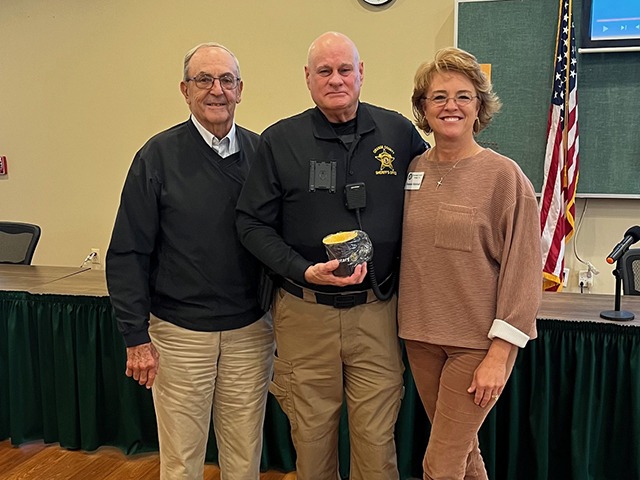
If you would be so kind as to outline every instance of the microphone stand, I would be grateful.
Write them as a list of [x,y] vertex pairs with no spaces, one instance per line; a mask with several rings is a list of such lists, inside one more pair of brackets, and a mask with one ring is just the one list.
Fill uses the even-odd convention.
[[636,317],[632,312],[620,310],[621,296],[621,259],[617,260],[616,267],[612,272],[616,280],[615,287],[615,299],[614,310],[601,311],[600,317],[608,320],[619,321],[627,321],[632,320]]

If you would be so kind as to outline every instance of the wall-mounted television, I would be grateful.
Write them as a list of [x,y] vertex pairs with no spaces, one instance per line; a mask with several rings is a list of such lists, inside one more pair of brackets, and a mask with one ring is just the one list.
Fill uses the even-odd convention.
[[581,42],[580,53],[618,51],[640,51],[640,1],[636,0],[584,0],[582,7]]

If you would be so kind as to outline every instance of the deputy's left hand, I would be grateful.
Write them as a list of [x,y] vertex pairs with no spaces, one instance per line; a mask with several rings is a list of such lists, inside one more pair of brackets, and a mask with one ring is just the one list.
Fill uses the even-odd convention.
[[348,277],[339,277],[332,274],[340,265],[339,261],[334,259],[324,263],[319,263],[312,265],[304,273],[305,281],[311,284],[324,285],[331,285],[340,287],[359,284],[363,282],[367,274],[367,267],[366,263],[361,264],[356,266],[353,274]]

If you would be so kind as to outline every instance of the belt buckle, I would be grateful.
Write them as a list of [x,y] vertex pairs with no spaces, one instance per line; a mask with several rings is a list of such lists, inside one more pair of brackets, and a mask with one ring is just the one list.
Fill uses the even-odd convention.
[[335,308],[350,308],[356,306],[356,296],[352,294],[338,294],[333,297],[333,303]]

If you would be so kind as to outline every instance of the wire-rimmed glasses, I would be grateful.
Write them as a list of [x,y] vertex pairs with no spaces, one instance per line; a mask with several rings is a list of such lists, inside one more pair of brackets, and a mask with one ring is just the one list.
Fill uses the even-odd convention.
[[430,103],[435,106],[443,106],[447,104],[449,100],[453,100],[458,106],[465,106],[470,104],[473,99],[478,98],[478,96],[474,95],[470,92],[460,92],[452,97],[448,97],[443,94],[436,94],[431,97],[423,97],[424,100]]
[[206,74],[200,74],[194,77],[188,78],[187,77],[186,81],[194,81],[198,88],[207,90],[212,88],[216,80],[220,81],[219,82],[221,87],[226,90],[231,90],[235,89],[238,85],[241,79],[231,74],[225,74],[219,77],[214,77],[210,75]]

